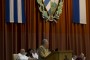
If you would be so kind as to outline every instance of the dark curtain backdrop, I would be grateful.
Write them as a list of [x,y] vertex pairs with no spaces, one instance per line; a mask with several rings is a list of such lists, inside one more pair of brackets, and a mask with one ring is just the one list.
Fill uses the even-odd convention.
[[85,54],[87,58],[87,60],[90,60],[90,7],[89,3],[90,5],[90,0],[86,0],[87,6],[87,23],[86,25],[76,24],[72,23],[72,0],[64,0],[63,12],[61,16],[60,17],[60,18],[57,23],[55,23],[45,22],[42,18],[37,5],[36,0],[25,0],[25,4],[26,18],[26,23],[24,24],[14,24],[6,23],[5,20],[5,0],[0,0],[0,60],[12,60],[12,54],[14,53],[18,53],[21,48],[25,48],[27,50],[29,48],[38,48],[38,45],[39,47],[43,38],[47,38],[49,40],[50,44],[50,49],[53,49],[58,48],[60,50],[73,50],[74,54],[75,54],[79,55],[81,52],[85,53]]

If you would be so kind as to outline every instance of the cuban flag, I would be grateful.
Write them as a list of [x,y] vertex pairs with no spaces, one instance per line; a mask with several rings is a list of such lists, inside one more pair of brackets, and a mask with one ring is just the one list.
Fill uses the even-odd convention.
[[6,0],[6,6],[5,10],[6,12],[5,13],[6,17],[5,18],[6,22],[13,23],[25,23],[25,11],[24,0]]
[[76,23],[86,24],[86,0],[73,0],[73,22]]

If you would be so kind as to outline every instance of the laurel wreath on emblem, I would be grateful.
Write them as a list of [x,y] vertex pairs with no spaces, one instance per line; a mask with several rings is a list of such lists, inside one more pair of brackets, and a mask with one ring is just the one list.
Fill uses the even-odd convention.
[[60,15],[61,15],[62,12],[63,2],[59,2],[58,6],[54,14],[55,15],[50,16],[45,8],[45,6],[42,1],[43,0],[37,0],[37,2],[39,6],[38,6],[40,11],[42,14],[43,19],[47,21],[52,21],[57,22],[57,20],[58,20]]

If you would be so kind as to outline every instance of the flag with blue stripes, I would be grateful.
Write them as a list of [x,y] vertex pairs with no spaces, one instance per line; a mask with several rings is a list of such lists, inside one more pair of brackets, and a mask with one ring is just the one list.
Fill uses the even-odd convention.
[[45,6],[48,13],[50,14],[54,13],[58,5],[59,1],[60,0],[43,0],[43,2]]
[[25,11],[24,0],[6,0],[6,9],[5,7],[6,11],[5,9],[6,12],[5,13],[6,17],[5,18],[6,22],[13,23],[25,23]]
[[86,24],[86,0],[73,0],[73,22],[75,23]]

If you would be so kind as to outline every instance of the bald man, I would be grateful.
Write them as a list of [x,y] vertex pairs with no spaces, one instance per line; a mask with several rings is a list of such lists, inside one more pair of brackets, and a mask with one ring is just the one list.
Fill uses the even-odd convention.
[[51,53],[48,49],[49,47],[49,43],[47,39],[43,39],[42,44],[39,48],[38,51],[39,56],[39,60],[44,60],[42,58],[48,57],[47,56]]
[[18,52],[18,56],[17,60],[33,60],[31,58],[26,56],[25,49],[21,49],[20,52],[19,54]]

